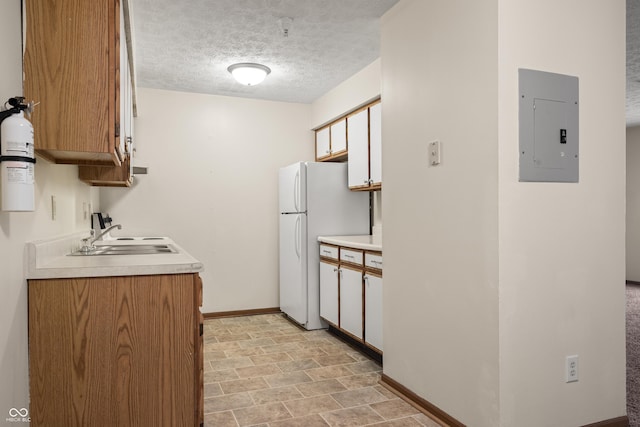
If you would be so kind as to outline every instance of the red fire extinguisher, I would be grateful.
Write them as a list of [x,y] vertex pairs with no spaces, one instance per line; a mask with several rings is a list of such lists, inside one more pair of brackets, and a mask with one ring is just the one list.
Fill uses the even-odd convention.
[[26,111],[29,115],[32,110],[33,103],[25,104],[23,97],[15,97],[9,99],[5,104],[6,110],[0,113],[0,171],[1,197],[1,207],[3,211],[34,211],[34,168],[35,164],[33,126],[24,116]]

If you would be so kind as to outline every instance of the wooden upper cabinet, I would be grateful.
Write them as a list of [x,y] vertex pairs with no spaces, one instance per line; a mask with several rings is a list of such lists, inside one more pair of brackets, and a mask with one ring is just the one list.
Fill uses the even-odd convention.
[[381,151],[382,147],[381,130],[381,102],[377,101],[347,116],[349,153],[348,181],[350,190],[367,191],[380,190],[382,185],[382,160]]
[[34,143],[36,152],[45,158],[56,163],[100,165],[119,165],[125,156],[120,151],[120,87],[120,0],[89,1],[85,0],[26,0],[26,34],[24,58],[24,92],[26,99],[38,103],[31,117],[34,128]]

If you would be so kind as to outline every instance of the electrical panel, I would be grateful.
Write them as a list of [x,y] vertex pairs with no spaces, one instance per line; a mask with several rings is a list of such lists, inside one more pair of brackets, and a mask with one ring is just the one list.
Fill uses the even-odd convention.
[[579,104],[578,100],[579,82],[578,77],[526,69],[519,69],[519,142],[520,166],[519,181],[524,182],[579,182]]

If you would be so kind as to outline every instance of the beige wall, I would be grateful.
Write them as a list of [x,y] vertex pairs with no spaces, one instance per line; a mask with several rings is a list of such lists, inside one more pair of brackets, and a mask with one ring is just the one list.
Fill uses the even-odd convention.
[[633,281],[640,282],[640,126],[627,128],[626,133],[627,163],[626,224],[626,279]]
[[[498,297],[497,232],[498,228],[497,57],[497,1],[414,0],[401,2],[383,17],[381,54],[382,66],[384,196],[382,202],[385,223],[383,234],[385,263],[384,280],[384,373],[469,426],[498,426]],[[435,167],[428,166],[428,143],[435,140],[442,142],[442,165]]]
[[138,88],[138,116],[135,121],[137,150],[134,164],[149,167],[149,174],[137,177],[132,189],[100,189],[101,205],[123,228],[121,234],[135,232],[168,235],[204,264],[204,299],[203,312],[209,312],[278,307],[278,169],[293,162],[313,159],[313,133],[310,129],[310,105],[277,102]]
[[[499,167],[500,362],[501,425],[537,426],[554,421],[554,425],[582,425],[625,414],[625,136],[625,1],[602,1],[509,0],[499,2]],[[517,71],[519,67],[579,76],[580,122],[580,182],[576,184],[518,183],[518,112]],[[580,355],[580,382],[568,384],[564,382],[565,356]]]
[[[92,203],[96,207],[98,202],[97,191],[77,181],[77,167],[50,164],[38,157],[35,172],[35,211],[18,213],[0,212],[0,293],[3,299],[0,308],[0,405],[0,425],[4,423],[10,408],[28,408],[27,288],[23,270],[23,254],[25,242],[73,232],[89,228],[89,222],[83,219],[82,203]],[[0,104],[4,104],[7,99],[22,93],[20,6],[20,0],[3,0],[0,4],[0,64]],[[51,219],[51,195],[56,196],[57,212],[56,220]]]
[[311,108],[311,127],[315,129],[379,97],[380,96],[381,68],[381,60],[377,59],[350,78],[341,83],[333,89],[313,102]]
[[[385,373],[469,426],[504,426],[579,425],[625,415],[624,260],[625,165],[624,130],[625,3],[621,0],[604,3],[596,1],[486,1],[403,0],[383,18],[382,43],[383,150],[385,241]],[[521,67],[577,75],[580,79],[580,184],[518,183],[517,69]],[[571,384],[564,383],[565,355],[580,355],[580,382]],[[426,144],[437,138],[443,143],[443,165],[427,167]],[[607,141],[606,157],[602,155],[602,141]]]

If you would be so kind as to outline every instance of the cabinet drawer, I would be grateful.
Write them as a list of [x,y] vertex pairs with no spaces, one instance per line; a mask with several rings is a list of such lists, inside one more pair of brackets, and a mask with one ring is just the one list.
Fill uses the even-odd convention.
[[362,251],[340,248],[340,260],[351,263],[361,265],[363,264],[363,253]]
[[368,267],[378,269],[382,270],[383,266],[383,261],[382,254],[378,253],[371,253],[367,252],[366,254],[365,252],[365,266]]
[[338,258],[338,248],[337,246],[333,246],[322,244],[320,246],[320,256],[337,260]]

